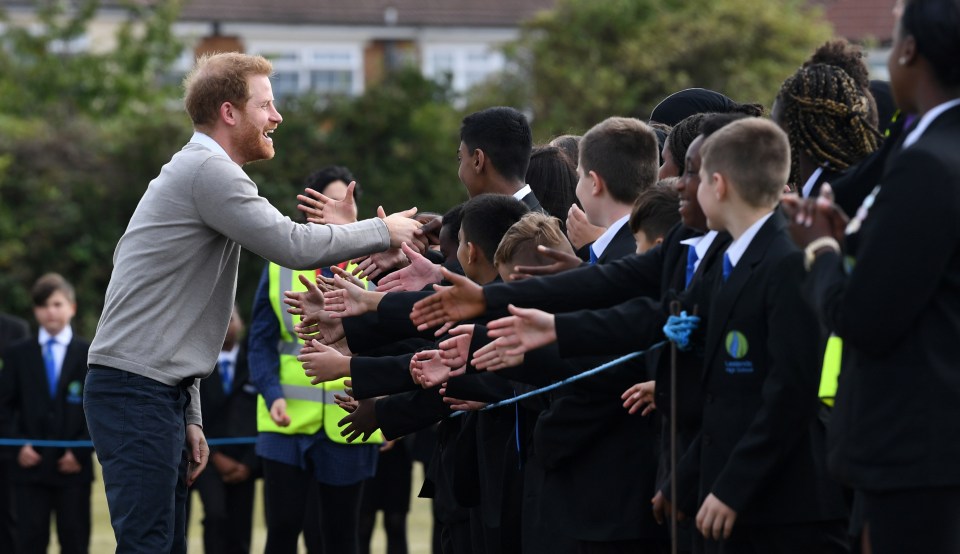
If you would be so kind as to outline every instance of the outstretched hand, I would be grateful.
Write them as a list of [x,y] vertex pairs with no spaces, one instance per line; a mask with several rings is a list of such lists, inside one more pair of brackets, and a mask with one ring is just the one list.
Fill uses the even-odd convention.
[[421,290],[428,285],[440,282],[442,275],[440,271],[440,266],[432,262],[406,243],[401,244],[401,250],[411,264],[388,275],[380,280],[377,287],[377,292],[416,291]]
[[306,375],[312,377],[311,384],[316,385],[323,382],[327,382],[350,376],[350,358],[342,354],[332,347],[322,344],[316,340],[312,340],[305,344],[297,358],[302,364]]
[[287,312],[301,317],[301,322],[306,321],[307,325],[317,322],[321,319],[324,308],[323,292],[315,281],[308,278],[305,274],[301,273],[298,277],[301,283],[306,287],[306,291],[285,291],[284,294],[283,302],[289,306]]
[[486,305],[481,286],[475,283],[468,278],[451,272],[445,268],[441,268],[442,277],[451,282],[451,286],[434,285],[435,294],[427,297],[415,303],[410,318],[420,331],[447,324],[451,325],[459,321],[478,317],[486,311]]
[[492,338],[502,338],[501,347],[511,347],[505,352],[510,355],[520,355],[535,349],[551,344],[557,340],[554,315],[537,309],[518,308],[509,304],[508,309],[512,315],[488,323],[488,336]]
[[306,214],[308,222],[319,224],[344,224],[357,222],[357,206],[354,199],[355,181],[351,181],[346,190],[344,200],[335,200],[311,188],[305,188],[306,195],[301,194],[296,197],[300,203],[297,208]]
[[425,350],[415,353],[411,360],[410,369],[412,378],[424,388],[431,388],[439,385],[447,381],[452,375],[451,368],[444,364],[441,359],[439,350]]
[[339,421],[338,426],[344,428],[341,432],[341,436],[345,437],[349,444],[360,438],[364,441],[368,440],[373,433],[379,428],[375,408],[375,399],[364,399],[358,401],[354,410]]
[[377,210],[378,217],[382,219],[386,225],[390,236],[390,248],[399,248],[403,242],[422,245],[425,250],[427,244],[419,237],[415,236],[415,231],[421,227],[421,223],[412,218],[418,212],[416,207],[387,216],[382,206],[379,206]]
[[451,337],[439,343],[439,347],[442,361],[448,368],[457,368],[464,367],[467,361],[475,327],[473,324],[464,324],[455,327],[449,331]]
[[524,360],[524,354],[510,354],[517,347],[511,344],[504,338],[497,338],[477,350],[474,354],[471,364],[479,370],[495,371],[506,368],[520,366]]
[[551,275],[578,267],[583,264],[583,260],[575,255],[557,249],[539,245],[537,248],[538,253],[554,260],[554,263],[538,266],[516,266],[510,276],[511,280],[520,280],[535,276]]
[[326,311],[332,319],[338,319],[360,315],[376,309],[381,299],[385,293],[381,293],[373,291],[368,291],[337,275],[334,279],[336,290],[324,293],[324,301]]

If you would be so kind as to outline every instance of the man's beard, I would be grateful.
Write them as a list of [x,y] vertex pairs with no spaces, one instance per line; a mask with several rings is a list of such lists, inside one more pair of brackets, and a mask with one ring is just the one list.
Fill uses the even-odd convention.
[[255,126],[244,117],[238,130],[239,136],[237,147],[244,164],[260,160],[267,160],[274,157],[275,151],[272,144],[263,136],[264,130]]

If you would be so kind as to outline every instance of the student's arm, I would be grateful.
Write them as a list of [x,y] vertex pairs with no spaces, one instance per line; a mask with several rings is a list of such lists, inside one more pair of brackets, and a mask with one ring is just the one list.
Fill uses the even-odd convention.
[[911,147],[897,155],[863,224],[854,268],[848,279],[844,277],[840,257],[832,252],[819,255],[812,268],[810,287],[818,311],[825,323],[850,345],[873,356],[882,356],[898,346],[905,335],[915,330],[921,312],[939,309],[931,305],[934,297],[944,286],[958,249],[958,203],[955,176],[941,159],[918,147]]
[[767,374],[760,391],[761,403],[747,430],[736,444],[710,492],[739,514],[765,483],[777,478],[776,471],[806,434],[817,413],[820,366],[820,328],[813,312],[803,295],[801,288],[805,275],[800,252],[782,259],[768,277],[763,302],[767,309],[765,323],[767,330]]
[[409,369],[410,361],[414,354],[405,354],[396,356],[373,357],[359,356],[351,358],[350,363],[351,380],[353,392],[352,396],[357,399],[363,399],[409,391],[420,387],[412,380]]
[[428,427],[452,414],[450,408],[443,403],[443,398],[439,394],[439,387],[428,389],[420,389],[376,399],[375,408],[377,422],[386,439],[393,440]]
[[579,267],[559,274],[505,283],[496,283],[482,287],[487,309],[505,309],[511,303],[520,307],[535,308],[554,313],[576,310],[611,306],[637,296],[659,296],[663,261],[662,251],[659,245],[642,255],[630,255],[610,263]]
[[555,326],[560,355],[564,357],[608,354],[619,355],[645,349],[651,345],[664,340],[663,329],[667,315],[662,305],[651,298],[637,297],[610,308],[595,310],[585,310],[556,314],[555,319]]

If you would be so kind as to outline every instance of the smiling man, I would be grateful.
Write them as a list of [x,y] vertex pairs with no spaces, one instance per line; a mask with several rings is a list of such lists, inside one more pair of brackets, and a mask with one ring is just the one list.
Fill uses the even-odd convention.
[[271,62],[258,56],[229,53],[202,57],[185,80],[185,105],[195,130],[190,142],[167,163],[148,187],[115,250],[113,269],[100,322],[90,350],[84,400],[88,425],[100,461],[118,552],[186,552],[184,512],[187,488],[206,466],[208,451],[202,429],[198,380],[213,372],[234,304],[240,250],[243,246],[271,261],[295,269],[315,268],[411,242],[418,223],[408,217],[416,210],[339,226],[298,224],[283,216],[262,196],[241,166],[275,156],[271,135],[283,120],[275,106],[270,80]]

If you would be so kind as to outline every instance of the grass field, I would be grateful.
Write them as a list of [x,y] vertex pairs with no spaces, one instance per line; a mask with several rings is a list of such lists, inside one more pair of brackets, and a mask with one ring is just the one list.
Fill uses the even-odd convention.
[[[408,519],[408,544],[410,554],[430,554],[431,529],[432,521],[429,501],[414,497],[422,482],[422,465],[414,464],[414,470],[411,509]],[[94,484],[91,501],[93,522],[90,550],[91,554],[105,554],[115,551],[116,544],[110,524],[105,496],[97,465],[96,470],[97,478]],[[193,494],[191,516],[188,533],[190,553],[203,553],[202,536],[202,508],[197,494]],[[266,532],[263,514],[262,493],[262,482],[258,480],[251,553],[262,553],[265,544]],[[372,553],[385,553],[385,543],[384,536],[379,520],[372,541]],[[55,545],[47,549],[51,554],[60,551]],[[51,531],[51,543],[55,543],[55,531]],[[305,548],[301,547],[301,552],[306,552]]]

